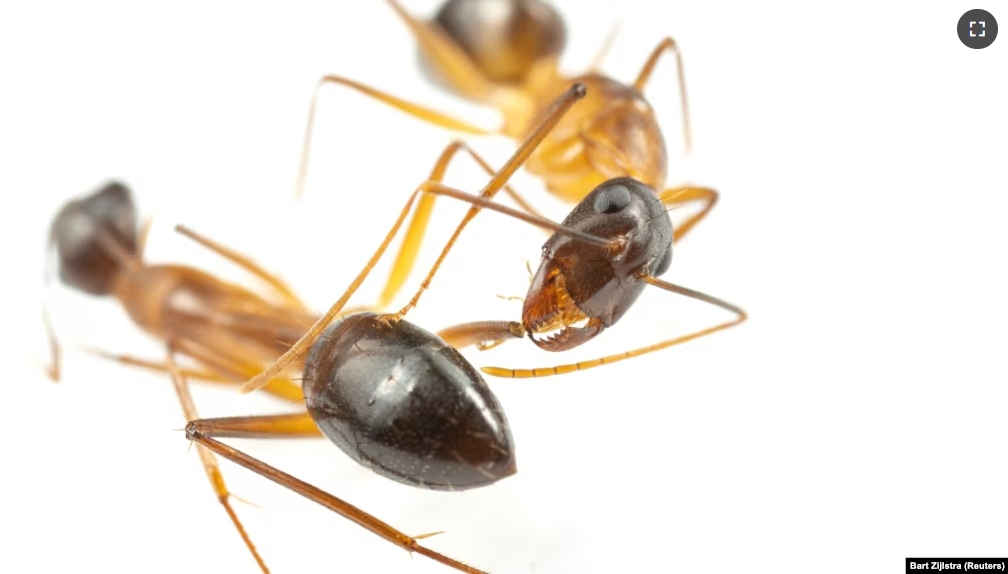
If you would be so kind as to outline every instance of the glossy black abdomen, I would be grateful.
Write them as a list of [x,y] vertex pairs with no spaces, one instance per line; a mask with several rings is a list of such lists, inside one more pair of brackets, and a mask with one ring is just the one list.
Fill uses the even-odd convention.
[[309,411],[322,432],[354,459],[382,475],[402,483],[439,490],[461,490],[488,485],[515,472],[513,440],[503,410],[479,373],[453,348],[438,337],[404,320],[386,326],[371,312],[347,316],[330,326],[310,350],[304,372],[304,391]]

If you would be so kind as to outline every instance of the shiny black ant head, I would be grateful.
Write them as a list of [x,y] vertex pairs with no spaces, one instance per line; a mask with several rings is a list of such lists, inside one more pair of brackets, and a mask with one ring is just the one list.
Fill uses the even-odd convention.
[[[526,79],[537,62],[548,57],[559,57],[566,43],[566,31],[564,23],[554,8],[539,0],[448,0],[435,15],[434,21],[469,57],[489,81],[500,84],[520,84]],[[437,76],[429,62],[422,62],[423,70],[433,76]],[[443,84],[443,78],[433,78]]]
[[630,178],[616,178],[599,185],[577,205],[563,223],[567,226],[592,235],[612,240],[609,246],[596,245],[562,233],[556,233],[544,244],[542,261],[526,296],[523,311],[523,324],[535,344],[544,350],[560,351],[575,347],[589,340],[621,318],[636,300],[646,285],[642,275],[659,276],[669,269],[672,256],[672,222],[654,190],[640,181]]
[[348,455],[379,474],[405,484],[439,490],[462,490],[489,485],[516,472],[513,438],[502,408],[477,370],[445,341],[403,319],[387,325],[373,313],[357,313],[343,318],[329,326],[310,349],[303,373],[303,388],[308,410],[319,429]]
[[122,262],[109,247],[111,242],[132,256],[137,250],[137,216],[130,190],[121,183],[109,182],[92,194],[69,202],[59,212],[54,219],[50,229],[51,241],[55,244],[59,260],[59,278],[68,285],[93,295],[107,295],[111,290],[113,279],[120,269]]

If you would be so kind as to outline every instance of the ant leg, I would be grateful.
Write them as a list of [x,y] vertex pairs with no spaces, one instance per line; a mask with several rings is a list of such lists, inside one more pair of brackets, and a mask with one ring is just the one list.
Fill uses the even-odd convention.
[[140,229],[137,241],[137,252],[139,261],[142,263],[145,258],[145,252],[148,238],[153,224],[154,216],[152,215],[146,218]]
[[526,335],[526,331],[520,322],[508,321],[479,321],[452,326],[437,332],[437,335],[450,345],[458,349],[474,344],[479,350],[486,350],[496,346],[508,340],[517,338],[521,339]]
[[678,80],[680,91],[681,111],[682,115],[684,150],[687,156],[691,153],[692,144],[691,127],[689,115],[684,75],[684,69],[681,54],[677,45],[671,37],[666,37],[655,48],[633,84],[638,91],[642,92],[654,69],[660,56],[667,50],[673,53],[677,62]]
[[[171,373],[167,363],[125,355],[116,354],[94,348],[85,347],[80,350],[88,354],[124,365],[137,367],[164,373]],[[202,381],[216,383],[233,383],[232,379],[209,370],[202,371],[183,368],[179,368],[180,373],[188,379],[196,379]]]
[[59,382],[61,374],[61,349],[51,319],[48,306],[44,301],[43,306],[43,323],[48,344],[50,351],[50,358],[49,363],[44,369],[48,377],[54,382]]
[[[197,347],[181,342],[176,342],[175,349],[203,364],[205,370],[178,368],[182,375],[188,379],[196,379],[204,382],[233,385],[243,381],[258,368],[231,364],[227,365],[220,357],[210,358]],[[171,373],[167,363],[125,355],[121,355],[90,347],[82,347],[80,351],[121,364],[164,373]],[[263,391],[293,403],[300,402],[304,397],[299,385],[288,379],[274,379]]]
[[718,191],[708,188],[688,186],[667,189],[661,192],[658,197],[664,204],[675,207],[681,204],[698,201],[703,203],[702,209],[685,220],[674,229],[673,236],[673,242],[678,241],[684,236],[709,213],[719,199]]
[[320,79],[313,94],[310,106],[295,191],[295,198],[300,197],[305,181],[313,131],[315,114],[319,92],[324,85],[329,84],[341,85],[357,91],[399,110],[417,118],[450,130],[459,131],[476,135],[491,135],[499,131],[480,128],[428,108],[417,105],[383,92],[359,82],[336,75],[327,75]]
[[391,7],[403,20],[416,38],[421,52],[438,71],[443,78],[460,94],[477,101],[485,101],[493,90],[492,85],[462,49],[435,24],[421,21],[412,16],[395,0],[387,0]]
[[577,363],[544,368],[524,369],[508,369],[497,367],[483,367],[480,371],[492,376],[508,378],[523,378],[542,377],[569,373],[613,363],[670,347],[720,331],[744,322],[748,317],[745,311],[736,306],[703,293],[660,280],[645,273],[640,279],[656,287],[717,306],[734,313],[736,317],[732,320],[682,336],[662,341],[655,344],[617,354]]
[[59,382],[61,375],[61,359],[62,353],[49,310],[49,302],[53,277],[52,269],[55,264],[55,237],[51,230],[46,245],[43,263],[43,284],[42,315],[44,330],[50,353],[49,362],[43,369],[52,382]]
[[[401,245],[400,251],[395,260],[389,278],[375,307],[385,310],[398,293],[413,267],[432,212],[436,196],[432,194],[425,194],[418,202],[414,214]],[[473,160],[492,177],[496,171],[465,142],[457,140],[447,146],[441,154],[428,178],[429,182],[442,182],[449,164],[460,150],[467,152]],[[504,190],[524,211],[539,216],[510,185],[505,185]]]
[[188,422],[193,427],[195,433],[203,437],[232,438],[254,438],[258,439],[281,438],[295,438],[308,437],[319,438],[323,436],[311,417],[307,412],[293,414],[223,417],[203,419],[194,419]]
[[[208,478],[217,496],[219,502],[224,508],[243,541],[264,574],[269,574],[269,569],[259,554],[230,503],[231,495],[227,489],[217,461],[210,450],[198,444],[197,449]],[[172,345],[168,343],[167,364],[174,386],[187,421],[198,418],[194,402],[189,391],[188,383],[174,363]]]
[[339,498],[227,445],[215,440],[213,436],[224,436],[250,438],[261,438],[283,436],[303,436],[309,433],[308,424],[318,433],[308,414],[267,417],[237,417],[201,420],[191,420],[186,427],[187,438],[199,445],[321,505],[411,553],[415,552],[462,572],[477,574],[484,574],[483,572],[419,544],[416,537],[411,537],[375,517]]
[[[219,373],[233,383],[240,383],[257,372],[263,367],[256,360],[238,355],[236,350],[239,346],[224,344],[211,349],[207,348],[187,339],[180,339],[175,341],[175,350],[190,357],[212,371]],[[270,379],[262,390],[290,403],[301,403],[304,399],[301,386],[293,381],[288,377],[278,377]]]
[[[247,393],[262,387],[271,379],[304,353],[343,308],[348,300],[357,290],[383,255],[405,220],[418,194],[426,192],[436,192],[451,196],[440,184],[424,182],[410,197],[387,235],[360,272],[341,296],[323,316],[319,318],[297,342],[268,368],[242,385],[240,391]],[[535,148],[575,102],[586,96],[587,90],[583,84],[577,83],[556,99],[541,123],[523,143],[508,162],[495,175],[483,190],[482,197],[472,199],[486,201],[489,205],[489,199],[504,186],[513,173],[521,166]],[[401,313],[414,305],[429,283],[454,241],[453,236],[410,304]],[[466,218],[456,231],[455,236],[459,234],[462,228],[484,205],[479,201],[472,201],[476,205],[467,212]],[[520,219],[534,217],[528,214],[516,215]],[[501,212],[504,206],[498,206]]]
[[248,257],[236,251],[197,233],[184,225],[176,225],[175,231],[223,257],[267,283],[287,301],[301,309],[307,309],[307,307],[286,283],[276,276],[268,272]]

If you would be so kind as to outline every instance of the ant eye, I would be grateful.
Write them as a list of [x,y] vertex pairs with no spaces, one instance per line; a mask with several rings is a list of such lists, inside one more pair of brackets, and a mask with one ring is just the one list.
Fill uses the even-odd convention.
[[625,186],[618,184],[613,184],[600,189],[594,200],[593,207],[596,213],[603,214],[609,214],[617,212],[623,209],[630,203],[631,197],[631,193]]

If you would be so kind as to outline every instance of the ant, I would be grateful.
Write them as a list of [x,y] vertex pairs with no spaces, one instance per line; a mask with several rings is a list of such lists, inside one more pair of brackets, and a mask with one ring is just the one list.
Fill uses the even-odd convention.
[[[290,402],[305,401],[305,412],[293,415],[200,419],[186,382],[189,377],[221,383],[238,383],[260,370],[318,320],[285,284],[240,254],[179,225],[176,230],[256,275],[272,287],[275,297],[265,297],[194,268],[178,265],[151,265],[143,260],[150,220],[141,229],[130,189],[118,182],[110,182],[86,196],[69,202],[57,213],[50,227],[48,254],[57,254],[59,278],[68,286],[92,296],[113,296],[137,325],[166,344],[167,359],[164,363],[106,354],[119,362],[169,372],[187,421],[187,437],[198,443],[201,460],[218,499],[263,573],[269,571],[233,509],[214,452],[261,473],[306,496],[401,547],[466,572],[482,572],[417,543],[421,537],[411,537],[346,502],[216,442],[211,436],[328,437],[358,462],[384,476],[409,485],[442,490],[463,490],[489,485],[516,472],[511,431],[501,407],[478,372],[450,344],[405,320],[391,325],[371,313],[354,313],[329,326],[324,337],[307,353],[300,386],[289,376],[270,377],[265,390]],[[346,299],[359,287],[394,238],[420,193],[447,195],[472,202],[479,199],[437,184],[438,175],[463,145],[447,147],[428,181],[434,184],[414,192],[376,253],[347,290]],[[48,374],[55,380],[60,379],[60,348],[46,305],[42,311],[52,354]],[[583,86],[563,96],[540,130],[544,135],[583,92]],[[177,353],[199,364],[201,369],[180,369],[174,361]],[[515,160],[513,168],[495,178],[501,186],[521,161]],[[581,235],[545,221],[546,229]],[[338,409],[349,407],[361,416],[351,419]],[[406,393],[390,382],[409,383]]]
[[[631,178],[670,207],[699,202],[703,206],[674,229],[673,240],[679,241],[714,208],[719,196],[715,190],[691,185],[664,189],[667,167],[666,147],[652,107],[642,94],[661,55],[670,51],[675,57],[678,69],[684,150],[689,155],[692,144],[682,59],[676,42],[668,36],[656,46],[631,85],[593,71],[570,78],[560,73],[558,62],[566,40],[565,25],[556,10],[540,0],[448,0],[431,21],[422,21],[410,15],[397,0],[386,0],[417,38],[424,69],[457,95],[498,108],[504,122],[499,129],[489,131],[342,76],[328,75],[319,80],[311,102],[296,190],[299,195],[304,184],[319,89],[328,84],[345,86],[434,125],[475,135],[501,134],[521,142],[530,134],[555,97],[574,82],[586,85],[589,95],[576,111],[566,116],[527,160],[527,171],[542,178],[548,191],[569,202],[579,202],[602,183]],[[377,307],[386,308],[399,292],[413,266],[433,208],[434,195],[425,195],[420,201]],[[396,314],[400,318],[415,305],[433,277],[433,269],[411,300]],[[440,261],[478,209],[473,207],[441,253]],[[526,213],[537,213],[513,190],[504,190]],[[485,196],[492,197],[498,190],[486,189]]]

